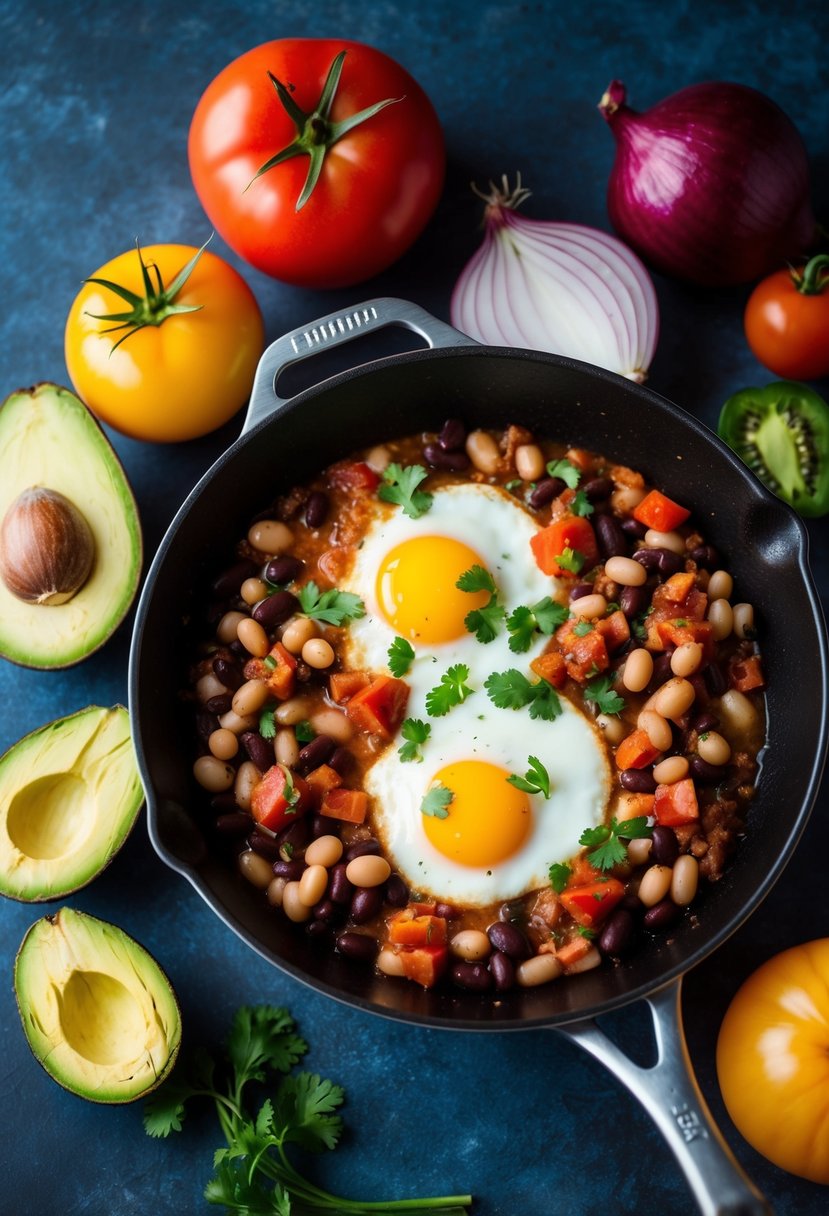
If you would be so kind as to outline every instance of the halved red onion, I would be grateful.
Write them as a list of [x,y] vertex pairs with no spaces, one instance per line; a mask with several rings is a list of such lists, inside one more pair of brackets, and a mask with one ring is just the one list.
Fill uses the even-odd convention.
[[490,184],[489,194],[480,194],[486,204],[484,241],[459,276],[451,300],[451,324],[482,343],[545,351],[564,355],[608,369],[637,382],[644,381],[656,347],[659,324],[657,297],[650,278],[640,259],[616,237],[583,225],[527,219],[516,210],[529,195],[518,177],[515,189],[511,191],[505,176],[500,187]]

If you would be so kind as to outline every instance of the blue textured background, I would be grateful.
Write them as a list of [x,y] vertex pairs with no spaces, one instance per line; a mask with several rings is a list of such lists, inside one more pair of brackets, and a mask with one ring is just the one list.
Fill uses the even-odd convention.
[[[798,124],[813,158],[817,214],[829,217],[826,45],[829,10],[813,2],[611,4],[373,3],[151,3],[14,3],[0,2],[0,216],[0,261],[3,289],[0,396],[43,379],[67,383],[62,348],[64,318],[81,279],[134,241],[200,243],[210,230],[190,184],[185,151],[189,121],[200,92],[227,62],[263,40],[286,35],[336,35],[370,42],[402,61],[432,97],[445,127],[449,158],[447,185],[436,217],[411,253],[384,275],[358,288],[325,294],[284,287],[243,266],[218,240],[213,247],[241,269],[261,304],[270,338],[329,311],[382,293],[409,297],[446,319],[454,279],[477,244],[479,211],[467,183],[520,169],[534,193],[526,213],[608,227],[604,198],[614,145],[594,107],[611,77],[625,79],[633,106],[643,109],[682,85],[706,79],[738,80],[768,92]],[[160,958],[179,994],[188,1042],[217,1042],[239,1002],[282,1002],[292,1010],[312,1048],[307,1064],[347,1087],[349,1131],[340,1150],[319,1165],[319,1177],[347,1194],[369,1198],[473,1190],[477,1216],[531,1216],[611,1210],[618,1216],[690,1215],[695,1206],[660,1137],[632,1099],[596,1064],[553,1033],[482,1035],[436,1032],[381,1020],[321,998],[246,951],[180,879],[155,860],[142,823],[108,871],[67,903],[124,927]],[[140,1105],[106,1109],[65,1094],[37,1067],[25,1044],[11,993],[12,955],[40,910],[7,902],[0,909],[0,1211],[15,1216],[138,1216],[205,1211],[201,1195],[219,1138],[212,1116],[192,1115],[183,1135],[155,1143],[142,1133]],[[755,1154],[729,1124],[716,1088],[712,1056],[719,1021],[741,978],[775,950],[829,932],[824,860],[829,853],[825,791],[800,849],[773,893],[745,928],[687,980],[684,1004],[691,1054],[707,1097],[739,1159],[782,1214],[821,1216],[829,1209],[829,1191],[784,1174]],[[698,292],[657,278],[664,329],[649,383],[712,425],[722,400],[739,387],[771,379],[748,353],[740,329],[745,290]],[[43,722],[86,705],[125,700],[130,620],[101,652],[66,673],[35,673],[0,663],[0,751]],[[112,436],[138,496],[149,557],[185,492],[239,430],[240,418],[207,440],[161,449]],[[812,525],[813,563],[824,598],[829,588],[825,521]],[[638,1038],[637,1012],[625,1011],[616,1024]]]

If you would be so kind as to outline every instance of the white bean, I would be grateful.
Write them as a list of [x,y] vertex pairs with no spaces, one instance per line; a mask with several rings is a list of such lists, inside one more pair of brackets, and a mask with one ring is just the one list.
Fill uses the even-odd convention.
[[277,555],[285,552],[293,542],[293,535],[291,531],[284,523],[274,520],[260,520],[253,524],[249,530],[247,538],[250,545],[259,551],[268,554]]
[[733,610],[728,600],[720,598],[712,601],[709,606],[708,613],[708,620],[712,627],[712,631],[715,641],[723,641],[732,633],[733,625]]
[[553,954],[539,954],[520,962],[516,969],[516,982],[523,987],[532,987],[541,985],[559,977],[563,969],[561,964]]
[[685,540],[678,532],[673,531],[665,532],[653,529],[649,529],[645,534],[644,543],[646,547],[653,548],[666,549],[679,555],[685,555]]
[[518,445],[515,451],[515,464],[518,475],[523,481],[537,481],[542,477],[545,467],[544,457],[541,449],[537,444]]
[[234,785],[234,794],[237,805],[244,811],[250,811],[252,794],[255,787],[261,779],[262,775],[260,771],[252,761],[248,760],[241,764],[237,773]]
[[651,653],[644,648],[637,648],[628,653],[622,674],[622,681],[625,687],[634,692],[639,692],[644,690],[650,682],[653,674],[653,659]]
[[623,556],[612,556],[605,564],[605,574],[613,581],[623,586],[642,586],[647,579],[647,572],[642,564],[630,558]]
[[451,939],[450,948],[454,955],[468,961],[480,961],[488,957],[492,949],[490,941],[486,933],[480,930],[472,929],[467,929],[459,932]]
[[646,906],[651,907],[660,902],[667,894],[671,886],[672,872],[671,867],[662,865],[653,865],[644,874],[639,885],[638,896],[641,902]]
[[485,431],[481,430],[474,430],[468,436],[466,442],[466,452],[475,469],[488,475],[496,473],[500,463],[500,451],[494,438]]
[[726,570],[716,570],[711,575],[708,584],[707,592],[709,600],[713,601],[721,598],[729,600],[733,591],[733,578]]
[[752,639],[754,635],[754,607],[748,603],[740,603],[733,606],[733,631],[736,637],[741,640]]
[[696,894],[699,880],[699,866],[697,860],[689,854],[682,854],[674,864],[670,889],[672,901],[682,908],[691,903]]

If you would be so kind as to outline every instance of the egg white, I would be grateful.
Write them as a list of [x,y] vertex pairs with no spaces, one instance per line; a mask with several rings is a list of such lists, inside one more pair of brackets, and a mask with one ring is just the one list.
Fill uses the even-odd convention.
[[[550,864],[565,861],[578,852],[580,833],[604,820],[612,783],[605,744],[593,723],[562,694],[562,714],[553,722],[530,718],[528,708],[505,710],[492,705],[483,684],[490,674],[516,668],[534,682],[529,662],[543,651],[549,639],[537,634],[531,649],[521,655],[510,651],[504,625],[492,642],[483,645],[470,633],[446,643],[417,646],[415,660],[405,678],[411,689],[407,715],[432,724],[421,762],[402,762],[397,752],[402,740],[393,740],[371,766],[362,782],[372,801],[372,827],[384,845],[388,858],[417,892],[466,906],[484,906],[547,885]],[[531,554],[530,541],[538,528],[533,518],[506,492],[495,486],[467,483],[436,489],[430,511],[414,521],[399,509],[378,502],[351,569],[339,585],[359,595],[367,608],[365,617],[351,623],[343,653],[348,667],[378,672],[388,671],[388,650],[396,634],[379,609],[376,593],[377,572],[388,552],[403,541],[418,536],[443,535],[465,543],[476,552],[495,580],[500,601],[510,613],[518,605],[531,605],[547,596],[566,604],[568,591],[562,582],[540,572]],[[481,759],[523,776],[530,755],[538,757],[551,777],[551,799],[531,794],[532,826],[522,846],[513,856],[489,868],[466,867],[442,855],[426,837],[420,805],[437,772],[452,761]],[[466,664],[473,694],[442,717],[428,718],[425,698],[450,665]]]

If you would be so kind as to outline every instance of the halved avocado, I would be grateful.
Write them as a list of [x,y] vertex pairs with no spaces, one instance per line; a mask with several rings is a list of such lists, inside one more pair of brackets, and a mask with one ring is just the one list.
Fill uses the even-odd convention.
[[0,521],[6,520],[10,507],[28,490],[56,491],[80,511],[92,535],[94,550],[90,575],[76,593],[64,603],[31,603],[16,597],[0,579],[0,655],[22,665],[39,669],[60,668],[76,664],[101,646],[111,635],[127,613],[138,589],[142,559],[142,539],[137,507],[124,471],[104,432],[85,405],[67,389],[48,382],[10,395],[0,407]]
[[89,883],[109,862],[128,836],[144,799],[134,753],[126,708],[93,706],[47,724],[18,741],[0,759],[0,893],[28,903],[59,898]]
[[28,1043],[37,1060],[58,1083],[83,1098],[102,1103],[123,1103],[138,1099],[159,1085],[173,1067],[182,1037],[180,1011],[168,978],[149,952],[118,927],[67,907],[43,918],[31,926],[18,952],[14,974],[15,995]]

